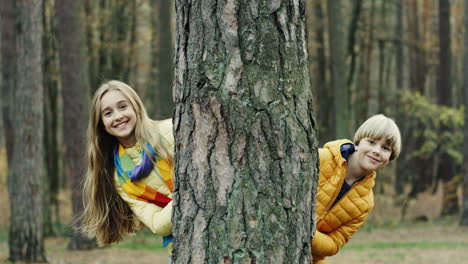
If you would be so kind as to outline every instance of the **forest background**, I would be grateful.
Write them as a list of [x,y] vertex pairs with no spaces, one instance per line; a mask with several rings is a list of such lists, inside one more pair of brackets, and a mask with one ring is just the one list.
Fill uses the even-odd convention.
[[[369,220],[369,228],[393,228],[401,223],[426,222],[428,231],[436,225],[453,226],[468,223],[468,180],[467,159],[468,155],[465,105],[468,101],[466,82],[468,59],[466,55],[468,20],[465,15],[467,1],[457,0],[370,0],[332,1],[314,0],[306,2],[310,84],[314,98],[314,113],[319,131],[319,145],[336,138],[350,138],[358,125],[373,114],[382,113],[396,120],[402,131],[403,151],[398,160],[379,173],[375,191],[376,206]],[[82,144],[87,124],[90,98],[97,87],[106,80],[117,79],[128,83],[140,94],[151,117],[155,119],[171,118],[173,114],[175,11],[173,1],[125,0],[74,1],[40,0],[43,33],[40,44],[25,42],[26,54],[38,48],[42,51],[42,72],[38,75],[30,75],[27,68],[10,66],[20,64],[22,57],[16,51],[14,26],[26,19],[13,12],[14,0],[2,0],[0,5],[1,27],[1,111],[3,119],[0,123],[0,211],[0,240],[2,252],[6,247],[10,217],[7,181],[9,159],[7,147],[14,125],[13,113],[42,109],[43,113],[38,129],[44,136],[41,180],[44,190],[42,218],[46,237],[73,237],[78,248],[83,239],[74,235],[70,227],[80,202],[79,183],[82,176],[82,164],[70,161],[83,161],[84,148]],[[15,90],[27,87],[24,76],[29,76],[28,82],[43,84],[43,95],[37,98],[42,101],[25,110],[15,108]],[[81,109],[82,115],[66,115],[73,106]],[[59,59],[70,55],[71,64],[65,64]],[[457,241],[455,247],[466,247],[467,241]],[[69,32],[79,32],[78,38]],[[19,197],[14,202],[25,202]],[[76,18],[67,21],[66,16]]]

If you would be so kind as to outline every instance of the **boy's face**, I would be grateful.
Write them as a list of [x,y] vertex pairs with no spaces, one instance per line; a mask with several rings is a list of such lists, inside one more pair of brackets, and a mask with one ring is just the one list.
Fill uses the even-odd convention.
[[380,169],[384,167],[389,163],[392,150],[385,139],[378,139],[366,138],[361,139],[357,147],[357,154],[359,158],[360,164],[362,168],[368,171],[374,171]]

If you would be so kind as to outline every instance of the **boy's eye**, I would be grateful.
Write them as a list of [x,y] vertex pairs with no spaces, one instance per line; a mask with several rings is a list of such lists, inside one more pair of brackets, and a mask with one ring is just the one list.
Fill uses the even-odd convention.
[[370,144],[374,144],[376,142],[374,140],[370,139],[368,139],[368,141]]

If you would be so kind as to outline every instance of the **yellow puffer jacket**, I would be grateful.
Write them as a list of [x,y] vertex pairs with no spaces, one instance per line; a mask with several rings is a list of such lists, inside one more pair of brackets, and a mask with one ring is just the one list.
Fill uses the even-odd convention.
[[340,148],[342,144],[353,143],[348,140],[338,140],[326,143],[323,148],[319,150],[320,165],[319,182],[316,200],[316,212],[317,222],[316,231],[312,243],[313,264],[325,264],[325,257],[335,255],[342,246],[347,243],[351,237],[363,223],[366,217],[373,207],[374,203],[372,189],[375,183],[376,172],[371,173],[362,180],[354,184],[348,192],[332,207],[333,204],[340,191],[346,175],[347,166],[347,162],[341,155]]
[[[117,173],[115,173],[115,177],[116,187],[119,194],[129,205],[131,209],[138,219],[154,233],[161,236],[166,236],[171,234],[172,228],[171,220],[172,206],[172,201],[163,208],[160,207],[153,204],[138,200],[131,197],[119,186]],[[172,128],[172,119],[167,119],[156,123],[157,129],[161,134],[165,140],[165,144],[171,155],[173,155],[174,143]],[[165,183],[162,178],[153,171],[146,177],[140,180],[141,181],[152,188],[172,198],[172,193]],[[125,150],[136,164],[141,163],[141,151],[144,149],[140,141],[135,146]]]

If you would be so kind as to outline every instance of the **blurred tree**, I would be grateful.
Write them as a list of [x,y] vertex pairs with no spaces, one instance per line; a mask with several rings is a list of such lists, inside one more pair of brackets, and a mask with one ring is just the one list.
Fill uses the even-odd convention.
[[[464,56],[463,70],[464,82],[463,86],[464,94],[464,126],[463,161],[463,171],[462,169],[463,177],[463,209],[460,224],[468,227],[468,15],[465,15],[464,18],[464,25],[465,29],[464,38]],[[468,14],[468,0],[464,0],[464,13]]]
[[15,85],[16,63],[16,42],[14,30],[15,17],[14,10],[14,0],[5,0],[0,2],[1,32],[1,46],[2,68],[1,66],[2,74],[2,116],[6,147],[7,151],[8,164],[11,163],[13,147],[14,141],[13,142],[12,119],[10,112],[13,94],[16,84]]
[[150,116],[153,116],[155,104],[155,100],[148,93],[155,88],[153,87],[149,87],[150,83],[149,83],[151,75],[152,65],[151,47],[153,28],[151,22],[152,12],[151,5],[151,1],[147,0],[136,0],[135,5],[135,23],[134,34],[135,39],[133,45],[134,60],[132,60],[130,80],[132,86],[141,96],[144,102],[144,104]]
[[87,38],[86,39],[88,55],[88,64],[90,84],[91,89],[90,94],[93,94],[95,89],[103,82],[102,78],[101,65],[100,61],[101,55],[101,47],[102,43],[101,38],[102,38],[101,25],[107,16],[109,12],[101,9],[101,3],[103,0],[98,1],[94,0],[84,0],[84,6],[86,17],[86,30],[85,30]]
[[9,257],[10,261],[41,262],[47,262],[44,253],[42,185],[44,169],[43,156],[43,111],[44,95],[42,71],[43,0],[19,0],[14,2],[16,15],[15,28],[17,54],[16,73],[17,79],[10,107],[12,115],[12,127],[14,142],[8,176],[8,185],[11,215],[9,239]]
[[[439,66],[437,82],[437,100],[440,105],[452,106],[451,69],[451,45],[450,10],[450,4],[449,0],[439,0]],[[450,215],[458,213],[459,210],[457,194],[456,196],[457,182],[453,180],[456,173],[454,163],[448,154],[444,152],[440,157],[440,160],[438,168],[438,179],[442,180],[444,184],[444,190],[442,212],[443,215]],[[443,129],[449,129],[448,127]]]
[[329,0],[327,3],[329,35],[330,58],[331,76],[331,84],[333,93],[334,105],[333,109],[331,110],[334,114],[334,120],[330,121],[335,123],[335,138],[349,138],[351,129],[350,124],[350,115],[349,94],[346,75],[347,72],[346,57],[347,37],[346,24],[343,13],[343,2],[339,0]]
[[378,95],[380,87],[372,85],[371,72],[374,65],[373,60],[374,41],[375,39],[374,35],[375,27],[375,0],[371,0],[369,14],[369,21],[367,33],[367,39],[365,47],[365,51],[364,78],[363,88],[364,100],[366,106],[366,114],[360,117],[364,119],[373,115],[377,114],[378,108]]
[[326,49],[327,45],[326,40],[326,21],[324,11],[324,5],[322,0],[316,0],[312,1],[306,1],[307,15],[309,53],[311,58],[310,68],[311,82],[312,87],[316,90],[315,97],[315,103],[318,122],[319,134],[320,136],[319,141],[323,143],[327,142],[333,139],[335,134],[334,122],[333,121],[334,113],[330,110],[333,105],[333,100],[331,88],[328,84],[327,73],[327,62]]
[[64,115],[64,129],[65,139],[66,155],[65,171],[72,183],[72,206],[73,218],[77,228],[73,229],[71,240],[67,249],[89,249],[97,246],[96,240],[88,238],[81,233],[78,228],[81,224],[79,220],[83,211],[82,188],[82,183],[85,175],[86,131],[89,107],[88,102],[89,87],[88,72],[85,54],[85,40],[83,18],[83,1],[77,0],[56,0],[56,8],[57,26],[60,60],[60,68],[63,91]]
[[176,70],[175,157],[176,183],[174,197],[173,227],[175,240],[173,251],[173,259],[180,263],[311,263],[310,253],[314,227],[314,199],[317,177],[317,143],[309,76],[305,18],[305,1],[197,1],[177,0],[176,5],[177,19]]
[[172,1],[166,0],[168,1],[158,1],[157,15],[158,19],[158,25],[157,32],[159,48],[159,52],[157,58],[157,62],[158,74],[157,78],[158,82],[156,87],[152,87],[159,90],[159,96],[156,101],[153,101],[153,104],[159,104],[159,110],[157,112],[158,119],[168,118],[172,118],[174,111],[173,91],[174,69],[174,51],[173,36],[171,30],[171,9],[173,5]]
[[59,181],[61,158],[59,147],[60,145],[58,139],[60,129],[58,120],[60,115],[58,100],[59,86],[59,70],[58,53],[56,39],[55,17],[53,14],[55,0],[44,0],[43,18],[44,22],[43,55],[43,72],[44,94],[44,141],[45,149],[44,156],[46,171],[44,178],[44,195],[44,233],[45,237],[58,235],[60,231],[56,228],[60,223],[58,198],[59,188]]

